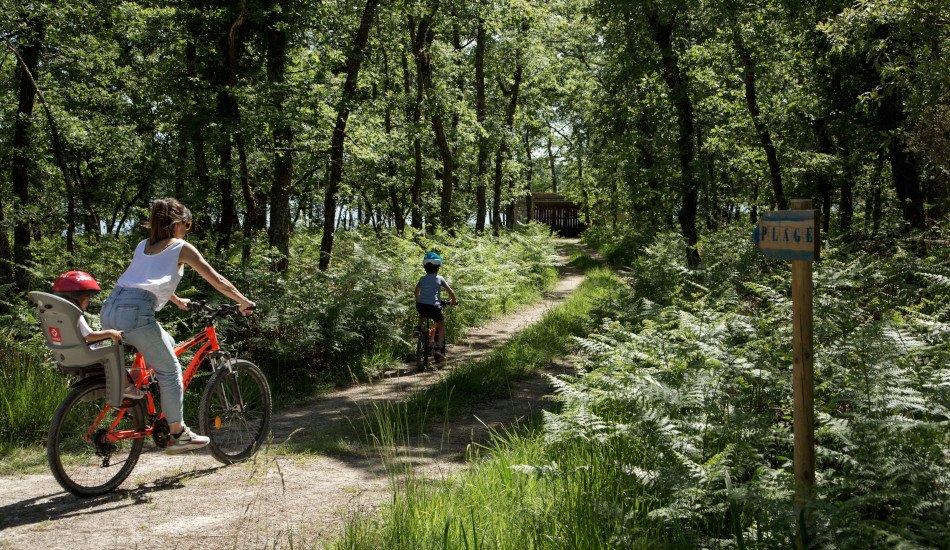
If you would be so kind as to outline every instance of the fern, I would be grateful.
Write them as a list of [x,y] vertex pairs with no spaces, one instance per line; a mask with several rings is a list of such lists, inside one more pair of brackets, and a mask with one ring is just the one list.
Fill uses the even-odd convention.
[[[661,236],[636,262],[642,273],[636,284],[639,298],[619,305],[597,332],[577,341],[588,366],[576,377],[559,377],[555,385],[561,412],[545,414],[545,438],[638,449],[640,461],[600,465],[652,495],[654,504],[645,517],[661,527],[683,533],[691,546],[728,547],[741,536],[763,547],[788,546],[791,533],[792,462],[789,302],[786,276],[751,272],[727,255],[704,270],[686,271],[673,256],[672,242]],[[816,419],[817,484],[816,515],[825,545],[853,546],[855,541],[916,545],[945,540],[945,518],[950,516],[950,344],[949,297],[945,263],[922,272],[905,250],[892,259],[831,253],[816,269]],[[624,524],[642,529],[643,515],[633,514]],[[621,529],[614,540],[636,540]],[[907,286],[914,277],[928,286]]]

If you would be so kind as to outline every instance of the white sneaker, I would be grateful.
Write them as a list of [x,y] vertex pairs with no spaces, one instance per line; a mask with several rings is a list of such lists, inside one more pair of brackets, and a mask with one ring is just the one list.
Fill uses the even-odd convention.
[[170,434],[170,438],[166,446],[165,453],[172,455],[188,451],[196,450],[204,447],[210,443],[210,438],[196,434],[187,426],[183,426],[183,430],[179,435]]
[[145,395],[143,391],[137,388],[133,385],[129,384],[123,390],[123,398],[127,399],[136,400],[142,399]]

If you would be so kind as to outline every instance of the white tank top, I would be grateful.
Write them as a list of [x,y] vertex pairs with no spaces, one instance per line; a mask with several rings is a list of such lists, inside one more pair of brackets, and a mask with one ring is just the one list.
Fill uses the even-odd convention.
[[174,293],[180,280],[183,276],[184,266],[179,266],[179,255],[185,241],[178,239],[159,253],[149,255],[145,253],[146,240],[141,241],[135,249],[132,262],[116,283],[116,287],[127,288],[136,288],[149,291],[156,296],[155,311],[160,310],[168,301]]

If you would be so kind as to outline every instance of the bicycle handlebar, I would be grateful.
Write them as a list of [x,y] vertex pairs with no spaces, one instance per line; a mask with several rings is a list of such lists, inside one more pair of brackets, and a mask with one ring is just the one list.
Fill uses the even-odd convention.
[[[236,305],[222,305],[215,308],[208,307],[204,301],[190,301],[188,305],[188,310],[197,313],[205,313],[206,322],[210,323],[215,319],[219,317],[229,317],[237,315],[241,315],[240,306]],[[255,306],[248,310],[252,311],[257,308]]]

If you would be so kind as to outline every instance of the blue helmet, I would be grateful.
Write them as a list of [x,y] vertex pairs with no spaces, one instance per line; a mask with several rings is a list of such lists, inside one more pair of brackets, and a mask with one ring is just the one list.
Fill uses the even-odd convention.
[[423,265],[435,265],[439,266],[442,265],[443,261],[440,255],[433,251],[427,253],[424,258]]

